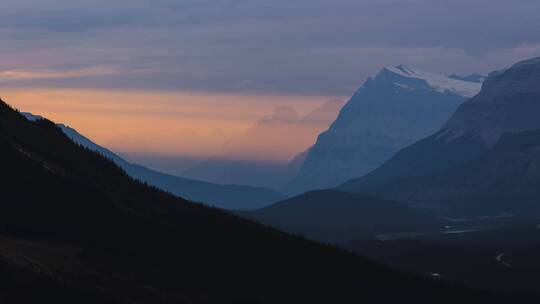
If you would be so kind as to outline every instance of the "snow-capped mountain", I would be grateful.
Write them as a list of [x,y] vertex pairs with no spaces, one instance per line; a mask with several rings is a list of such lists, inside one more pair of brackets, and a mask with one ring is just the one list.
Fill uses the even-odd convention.
[[482,83],[486,80],[487,76],[481,74],[475,73],[472,74],[464,76],[462,76],[455,74],[450,75],[447,77],[454,79],[471,82],[476,83]]
[[[477,94],[480,90],[481,85],[478,82],[466,81],[439,74],[424,71],[407,67],[407,66],[400,65],[395,67],[386,67],[385,69],[397,75],[407,78],[422,80],[426,82],[432,88],[436,91],[442,93],[450,92],[465,97],[471,97]],[[407,85],[396,82],[396,85],[402,85],[407,88],[414,89]]]
[[[111,160],[124,170],[132,177],[187,199],[226,209],[253,209],[263,207],[286,197],[282,194],[266,188],[238,185],[220,185],[207,182],[170,175],[155,171],[140,165],[129,162],[111,151],[93,142],[81,134],[76,130],[63,124],[56,125],[73,141],[90,150],[97,152]],[[34,121],[42,119],[44,117],[28,113],[21,113],[29,120]]]
[[309,190],[333,187],[351,178],[362,176],[379,166],[400,149],[439,129],[460,104],[480,91],[481,83],[461,80],[400,65],[401,66],[383,68],[375,78],[369,78],[352,97],[343,108],[338,117],[326,132],[319,135],[317,142],[310,152],[299,174],[283,191],[291,193],[299,193]]
[[370,195],[399,201],[420,208],[461,215],[491,215],[505,212],[518,213],[536,213],[540,211],[538,203],[540,196],[540,118],[540,57],[518,63],[507,69],[491,73],[485,81],[481,92],[460,106],[445,125],[437,132],[403,149],[383,165],[362,178],[354,179],[340,186],[341,190],[364,193]]

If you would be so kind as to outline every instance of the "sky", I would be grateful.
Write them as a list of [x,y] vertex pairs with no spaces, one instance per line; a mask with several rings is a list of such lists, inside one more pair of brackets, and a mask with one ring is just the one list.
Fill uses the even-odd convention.
[[[206,157],[216,152],[225,141],[239,135],[279,106],[288,105],[304,115],[332,99],[347,99],[367,77],[376,74],[383,66],[403,64],[446,74],[485,73],[508,66],[517,61],[540,55],[540,0],[452,0],[114,0],[73,1],[69,0],[0,0],[0,96],[23,110],[37,112],[71,125],[98,142],[128,154],[182,155],[188,157]],[[324,129],[325,125],[317,125],[312,132]]]
[[[324,107],[326,103],[343,104],[339,100],[333,101],[323,97],[291,95],[277,95],[189,92],[109,90],[81,88],[68,89],[17,88],[1,90],[3,98],[8,102],[14,104],[19,110],[37,113],[54,121],[64,123],[74,128],[97,143],[123,155],[134,161],[140,158],[148,162],[149,155],[166,159],[177,158],[177,162],[185,159],[194,161],[219,155],[223,158],[280,163],[289,160],[312,144],[319,133],[325,130],[335,117],[340,107]],[[298,118],[287,123],[269,124],[264,122],[277,120],[273,111],[283,107],[290,108]],[[273,151],[261,154],[261,142],[281,134],[285,137],[280,146],[275,145],[275,141],[268,144],[274,146]],[[328,109],[321,119],[306,121],[301,120],[301,116],[308,115],[320,108]],[[234,142],[234,149],[226,148],[230,142]],[[255,127],[260,134],[252,134]],[[246,151],[252,151],[251,155]]]

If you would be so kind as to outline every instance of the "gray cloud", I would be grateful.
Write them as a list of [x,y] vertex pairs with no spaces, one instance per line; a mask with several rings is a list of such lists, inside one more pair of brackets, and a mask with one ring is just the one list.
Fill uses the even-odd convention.
[[346,95],[382,66],[401,63],[415,65],[425,69],[449,73],[487,72],[526,57],[540,54],[539,16],[540,4],[537,0],[508,1],[504,0],[451,1],[435,0],[222,0],[151,0],[81,1],[55,0],[18,0],[3,4],[0,13],[0,70],[66,72],[106,66],[115,73],[95,74],[83,73],[79,76],[0,80],[2,86],[32,85],[216,91],[264,91],[309,94]]

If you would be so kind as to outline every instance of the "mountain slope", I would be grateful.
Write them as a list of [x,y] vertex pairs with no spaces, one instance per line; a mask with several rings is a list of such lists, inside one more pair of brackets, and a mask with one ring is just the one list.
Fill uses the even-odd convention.
[[[75,142],[91,150],[99,153],[114,162],[128,173],[132,177],[189,200],[195,201],[226,209],[253,209],[260,208],[285,198],[283,194],[277,192],[269,189],[249,186],[235,185],[221,185],[195,180],[183,178],[155,171],[137,164],[131,163],[109,150],[96,144],[73,129],[62,124],[58,124],[58,127],[70,138]],[[26,118],[32,121],[43,119],[43,117],[27,113],[22,113]]]
[[524,131],[540,128],[540,69],[540,63],[537,58],[518,63],[506,70],[491,73],[486,80],[480,93],[460,106],[440,131],[403,149],[380,167],[363,177],[351,180],[338,187],[345,191],[361,191],[367,188],[396,179],[414,176],[428,176],[456,166],[479,157],[488,151],[497,141],[503,133]]
[[[2,102],[0,108],[0,183],[2,187],[2,199],[0,203],[0,261],[2,280],[22,288],[13,290],[0,289],[3,293],[0,297],[13,303],[30,296],[43,302],[65,303],[88,294],[97,298],[85,297],[85,301],[100,303],[104,300],[127,303],[293,303],[306,302],[335,303],[375,301],[388,304],[406,296],[418,303],[452,303],[466,300],[504,303],[510,300],[509,296],[478,292],[400,274],[340,250],[295,238],[251,222],[238,219],[219,210],[188,202],[133,180],[112,162],[94,152],[75,144],[53,123],[43,120],[31,122]],[[56,287],[48,292],[39,277],[47,278]],[[522,303],[527,300],[516,298]]]
[[186,177],[221,184],[236,184],[249,185],[274,189],[280,189],[298,173],[297,165],[289,166],[284,160],[295,159],[303,163],[303,158],[296,158],[298,152],[303,151],[312,146],[318,133],[325,129],[334,119],[344,103],[338,100],[331,100],[323,104],[301,118],[294,108],[289,106],[280,106],[275,108],[273,114],[258,121],[246,130],[242,135],[230,140],[216,156],[193,166],[184,171],[182,175]]
[[364,84],[352,97],[341,111],[338,117],[326,132],[320,134],[315,145],[311,150],[300,172],[283,191],[291,193],[299,193],[307,190],[333,187],[352,178],[362,176],[379,166],[400,149],[435,131],[443,125],[460,103],[480,90],[480,83],[459,80],[436,74],[413,69],[403,66],[385,68],[373,79],[368,79]]
[[497,143],[483,156],[459,166],[433,176],[401,179],[368,189],[365,193],[405,203],[416,208],[450,216],[490,216],[502,214],[540,214],[540,147],[540,130],[535,130],[503,135]]
[[[537,202],[540,198],[540,131],[540,60],[531,60],[519,63],[504,71],[491,74],[485,84],[482,92],[476,97],[465,103],[449,121],[444,129],[438,133],[403,150],[387,163],[364,178],[344,184],[342,188],[402,202],[415,207],[450,216],[484,216],[504,213],[533,214],[540,212],[540,206]],[[422,148],[435,142],[443,142],[438,152]],[[433,154],[438,154],[439,163],[434,161]],[[449,158],[441,163],[441,155]],[[468,153],[455,153],[460,150]]]
[[294,234],[301,234],[309,238],[327,242],[333,242],[340,243],[362,238],[370,238],[378,234],[397,232],[410,232],[430,230],[440,231],[445,227],[445,221],[421,214],[412,209],[393,202],[332,190],[319,190],[305,193],[301,195],[258,210],[238,214],[272,226]]

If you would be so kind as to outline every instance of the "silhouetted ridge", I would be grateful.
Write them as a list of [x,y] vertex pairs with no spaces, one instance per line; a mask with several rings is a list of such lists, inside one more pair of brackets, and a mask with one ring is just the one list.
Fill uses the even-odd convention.
[[[127,174],[134,178],[152,185],[186,199],[225,209],[254,209],[262,207],[285,198],[285,195],[269,189],[249,186],[237,185],[220,185],[202,181],[189,179],[158,172],[137,164],[129,162],[111,151],[96,144],[76,131],[76,130],[62,124],[57,124],[60,129],[71,139],[84,147],[97,152],[114,162],[120,167],[125,170]],[[32,121],[43,119],[43,117],[27,113],[21,113],[28,119]]]
[[410,232],[431,230],[436,231],[442,230],[446,222],[430,216],[425,215],[403,205],[390,201],[332,190],[320,190],[308,192],[258,210],[238,213],[241,215],[261,222],[294,234],[301,234],[312,239],[328,242],[341,243],[357,239],[372,238],[380,234]]
[[[131,179],[111,161],[74,143],[54,124],[45,120],[30,122],[5,104],[0,102],[0,183],[2,187],[0,209],[0,275],[4,275],[1,298],[16,303],[28,297],[51,303],[73,303],[74,297],[99,304],[109,299],[120,302],[153,303],[165,302],[182,303],[319,303],[374,302],[389,303],[405,297],[419,303],[452,303],[466,300],[508,303],[507,297],[468,290],[398,273],[343,251],[287,235],[264,226],[236,218],[219,210],[188,202]],[[15,286],[7,291],[4,286]]]

